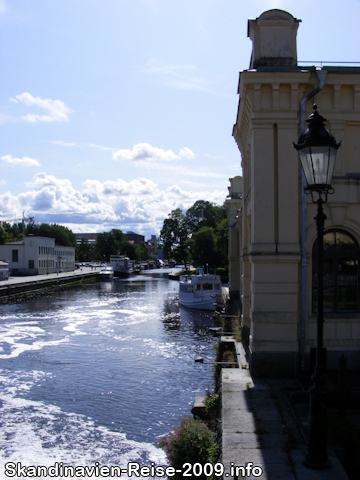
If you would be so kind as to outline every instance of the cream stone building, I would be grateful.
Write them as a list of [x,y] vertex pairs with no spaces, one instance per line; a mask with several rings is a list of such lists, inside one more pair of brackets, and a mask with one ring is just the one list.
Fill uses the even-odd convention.
[[[317,235],[314,218],[317,206],[303,192],[300,164],[293,142],[297,143],[301,133],[306,127],[305,120],[312,111],[312,105],[316,101],[319,113],[327,119],[326,126],[341,145],[338,151],[332,185],[335,192],[324,206],[325,214],[325,301],[324,346],[327,350],[327,368],[337,368],[339,356],[346,354],[349,368],[360,368],[360,297],[359,293],[360,223],[360,68],[339,66],[298,66],[296,38],[300,20],[281,10],[271,10],[248,22],[248,35],[252,41],[252,55],[249,69],[240,73],[238,92],[240,97],[233,135],[241,153],[243,191],[238,213],[234,215],[235,205],[229,194],[228,206],[230,233],[230,272],[236,273],[236,278],[230,273],[231,290],[240,289],[241,295],[243,333],[248,342],[251,368],[254,375],[293,375],[302,368],[308,367],[312,350],[316,345],[316,269],[314,265],[314,246]],[[240,242],[238,256],[234,255],[236,242]],[[237,241],[233,239],[232,230],[237,231]]]
[[237,176],[229,179],[230,183],[230,187],[228,187],[229,193],[225,203],[228,220],[229,231],[228,244],[229,274],[230,293],[232,298],[236,300],[240,298],[241,278],[240,246],[239,229],[239,212],[241,212],[243,189],[242,176]]
[[23,237],[21,241],[10,242],[0,246],[0,259],[5,261],[9,264],[9,268],[12,275],[33,275],[72,271],[75,270],[75,248],[70,246],[60,246],[55,244],[55,239],[47,237],[29,235]]

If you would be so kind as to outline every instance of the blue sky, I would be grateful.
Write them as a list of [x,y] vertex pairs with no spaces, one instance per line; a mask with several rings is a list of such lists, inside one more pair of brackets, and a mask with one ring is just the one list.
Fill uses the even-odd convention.
[[240,155],[232,135],[238,103],[237,87],[239,71],[249,68],[251,42],[247,35],[247,21],[272,8],[281,8],[302,20],[298,32],[298,60],[310,63],[315,61],[360,62],[359,0],[326,1],[206,0],[0,0],[0,221],[34,215],[36,222],[61,223],[76,232],[102,231],[117,228],[146,235],[158,234],[164,220],[173,208],[188,209],[198,198],[222,204],[226,197],[230,177],[241,174]]

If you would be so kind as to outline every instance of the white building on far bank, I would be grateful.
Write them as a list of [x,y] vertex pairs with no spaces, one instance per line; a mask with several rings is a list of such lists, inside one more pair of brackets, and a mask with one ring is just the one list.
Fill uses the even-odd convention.
[[33,275],[71,271],[75,270],[75,248],[68,246],[59,246],[55,244],[55,239],[47,237],[34,236],[30,235],[25,237],[21,241],[10,242],[0,246],[0,259],[4,261],[8,262],[10,271],[12,275]]

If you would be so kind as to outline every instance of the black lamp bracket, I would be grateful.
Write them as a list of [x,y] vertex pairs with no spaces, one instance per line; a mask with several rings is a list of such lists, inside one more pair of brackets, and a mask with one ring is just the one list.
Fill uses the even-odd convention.
[[316,188],[306,187],[304,189],[305,194],[310,195],[311,193],[311,198],[313,203],[317,203],[319,201],[315,199],[314,198],[314,193],[318,193],[318,198],[322,200],[322,203],[326,203],[328,199],[328,195],[333,194],[334,190],[332,186],[330,185],[317,185]]

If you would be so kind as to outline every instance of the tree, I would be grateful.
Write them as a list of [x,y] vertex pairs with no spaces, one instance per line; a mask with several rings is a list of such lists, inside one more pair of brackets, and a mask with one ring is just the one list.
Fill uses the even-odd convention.
[[144,241],[139,244],[135,245],[136,250],[137,254],[137,259],[141,261],[149,259],[151,256],[149,252],[149,250]]
[[215,228],[217,223],[222,219],[226,217],[226,212],[224,206],[218,206],[208,201],[203,200],[199,200],[194,203],[194,205],[187,210],[186,215],[186,220],[187,226],[191,233],[192,234],[198,231],[202,227],[210,227]]
[[212,267],[216,267],[217,257],[217,240],[214,231],[212,227],[203,226],[193,235],[190,241],[192,258],[196,266],[203,266],[208,265]]
[[1,226],[0,227],[0,244],[4,244],[9,242],[12,241],[12,238],[10,234]]
[[110,259],[110,255],[114,255],[118,253],[126,254],[126,244],[129,243],[126,237],[121,230],[113,229],[109,232],[105,232],[97,234],[95,250],[98,258],[109,260]]
[[12,224],[5,222],[2,223],[2,228],[4,231],[4,243],[10,242],[13,241],[21,240],[23,236],[23,224],[21,223],[14,223]]
[[186,219],[180,208],[179,208],[172,211],[164,222],[160,235],[163,242],[164,254],[167,259],[173,258],[177,262],[183,262],[186,270],[187,268],[187,263],[189,256],[187,241],[189,237],[189,233],[186,222]]
[[228,238],[229,234],[228,221],[227,216],[217,223],[215,230],[215,234],[217,239],[217,244],[216,248],[217,252],[217,261],[216,265],[221,266],[228,267]]
[[71,230],[66,227],[56,224],[49,224],[43,223],[39,226],[34,224],[31,228],[31,233],[35,235],[40,236],[54,238],[57,245],[68,246],[76,247],[76,239],[75,235]]
[[108,232],[99,233],[97,236],[95,250],[97,258],[109,261],[111,255],[121,254],[126,255],[131,259],[134,260],[138,259],[138,253],[137,246],[129,242],[126,236],[121,230],[117,229],[113,229]]
[[39,225],[35,224],[32,220],[24,229],[24,223],[14,223],[11,225],[8,223],[3,223],[3,228],[10,238],[11,239],[6,241],[12,241],[21,240],[24,235],[33,235],[54,238],[57,245],[76,247],[76,238],[72,231],[66,227],[56,224],[49,224],[43,223]]
[[186,262],[189,258],[189,252],[191,254],[193,262],[198,265],[208,265],[212,267],[226,268],[228,263],[228,229],[225,205],[219,206],[204,200],[198,200],[188,209],[184,215],[180,209],[173,210],[165,220],[161,232],[161,239],[163,243],[163,249],[165,257]]
[[139,259],[138,254],[137,245],[134,244],[129,242],[127,238],[128,237],[125,237],[126,241],[124,248],[124,250],[123,250],[128,257],[132,260],[137,260]]
[[80,245],[77,245],[76,250],[76,257],[79,262],[88,262],[94,259],[94,250],[93,246],[89,244],[88,240],[82,237]]

